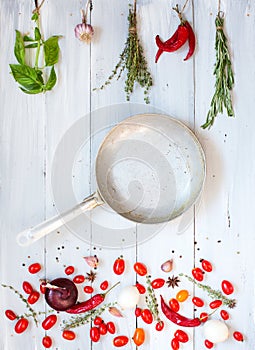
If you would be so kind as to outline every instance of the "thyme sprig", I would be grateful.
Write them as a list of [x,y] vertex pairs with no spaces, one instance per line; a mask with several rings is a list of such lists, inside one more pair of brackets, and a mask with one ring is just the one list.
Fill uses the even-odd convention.
[[151,312],[154,318],[157,322],[159,322],[161,321],[159,315],[158,303],[154,290],[151,286],[151,277],[152,276],[148,275],[146,277],[147,290],[147,294],[145,297],[145,301],[147,306]]
[[234,308],[236,305],[236,299],[230,299],[223,295],[221,291],[219,290],[215,290],[208,285],[201,284],[191,277],[185,274],[181,273],[180,272],[179,276],[183,276],[187,278],[190,282],[192,282],[198,287],[202,289],[206,292],[207,292],[208,296],[212,298],[213,299],[218,299],[222,301],[224,305],[225,305],[230,308]]
[[214,74],[216,78],[215,87],[215,92],[211,101],[210,108],[208,112],[206,122],[201,126],[203,129],[210,128],[213,124],[216,118],[219,113],[223,113],[223,107],[225,107],[227,111],[227,115],[230,117],[234,117],[234,112],[232,104],[231,90],[232,90],[234,83],[234,76],[231,64],[231,59],[228,47],[228,42],[225,34],[223,29],[224,27],[224,17],[221,11],[216,16],[215,22],[216,28],[215,51],[216,49],[216,61],[213,75]]
[[117,80],[121,77],[124,70],[127,70],[127,74],[125,82],[125,86],[126,98],[128,102],[130,100],[130,96],[133,92],[135,83],[136,81],[144,90],[144,100],[146,103],[150,103],[148,95],[149,90],[153,84],[152,77],[148,69],[146,60],[142,46],[141,46],[137,31],[136,3],[134,6],[130,6],[128,18],[129,27],[128,36],[125,44],[124,49],[120,55],[120,59],[111,74],[103,85],[99,88],[93,90],[100,90],[104,89],[107,85],[111,84],[111,82],[116,76]]
[[107,303],[109,304],[104,304],[102,307],[86,312],[85,315],[73,316],[70,319],[66,320],[62,320],[63,324],[61,325],[63,330],[79,327],[88,323],[89,323],[95,319],[96,317],[101,315],[104,311],[110,307],[114,306],[117,303]]

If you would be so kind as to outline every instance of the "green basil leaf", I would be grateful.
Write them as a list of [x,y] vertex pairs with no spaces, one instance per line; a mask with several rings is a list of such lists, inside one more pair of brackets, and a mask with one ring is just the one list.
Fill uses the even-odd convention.
[[26,35],[23,37],[24,42],[34,42],[35,40],[33,38]]
[[57,79],[57,77],[55,71],[54,66],[52,66],[49,78],[45,86],[45,90],[53,90],[51,89],[55,86]]
[[37,94],[43,92],[43,88],[37,89],[27,90],[21,87],[20,88],[24,93],[29,94]]
[[43,85],[39,78],[38,80],[38,75],[35,69],[30,67],[26,65],[20,65],[10,64],[11,71],[14,78],[21,86],[27,90],[37,90],[41,89]]
[[40,31],[38,27],[35,27],[34,32],[35,40],[38,41],[41,39],[41,35]]
[[52,36],[44,42],[44,46],[45,64],[47,66],[52,66],[58,62],[59,56],[59,47],[58,42],[59,36]]
[[36,12],[32,15],[31,20],[37,21],[39,17],[38,13]]
[[15,56],[17,60],[20,64],[24,64],[25,62],[25,51],[24,42],[21,34],[17,29],[16,31],[16,37],[14,51]]
[[25,48],[37,48],[38,44],[36,43],[31,43],[33,44],[26,45]]
[[41,70],[37,70],[36,72],[38,80],[44,85],[44,84],[43,75],[42,77],[43,72]]

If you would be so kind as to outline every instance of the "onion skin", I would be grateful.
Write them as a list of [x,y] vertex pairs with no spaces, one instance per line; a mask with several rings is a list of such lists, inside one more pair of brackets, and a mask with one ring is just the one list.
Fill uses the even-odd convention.
[[73,282],[69,279],[65,278],[58,278],[50,282],[50,285],[55,286],[60,288],[54,288],[46,287],[45,295],[45,299],[48,305],[57,311],[64,311],[76,304],[78,296],[78,292],[77,288]]

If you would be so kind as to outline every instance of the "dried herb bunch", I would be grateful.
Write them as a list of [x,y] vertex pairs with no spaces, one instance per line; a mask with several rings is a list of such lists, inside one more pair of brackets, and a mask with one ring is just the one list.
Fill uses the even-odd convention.
[[214,74],[216,78],[215,87],[215,92],[211,101],[210,109],[208,112],[206,122],[202,126],[203,129],[210,128],[213,124],[216,118],[219,113],[223,113],[223,107],[225,107],[227,111],[227,115],[230,117],[234,117],[234,113],[232,104],[231,93],[234,83],[234,75],[232,70],[230,53],[229,52],[227,39],[223,29],[224,29],[224,15],[220,10],[215,18],[216,32],[215,46],[216,54],[216,61],[215,65]]
[[159,312],[158,303],[154,290],[151,286],[151,276],[149,275],[146,276],[147,290],[147,294],[145,298],[146,303],[154,318],[157,322],[160,322]]
[[120,55],[120,59],[111,74],[103,85],[98,89],[104,89],[108,85],[109,85],[114,77],[120,78],[125,69],[127,70],[127,75],[125,83],[125,88],[127,102],[130,100],[130,96],[133,92],[135,83],[136,81],[144,90],[144,99],[146,103],[150,103],[148,93],[153,83],[151,74],[148,70],[147,63],[143,50],[138,37],[137,29],[136,6],[136,0],[133,7],[130,4],[128,19],[129,27],[128,36],[125,45],[124,49]]

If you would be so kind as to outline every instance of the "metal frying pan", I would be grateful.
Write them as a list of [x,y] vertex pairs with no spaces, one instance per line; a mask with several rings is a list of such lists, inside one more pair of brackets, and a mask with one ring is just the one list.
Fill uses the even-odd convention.
[[112,209],[122,216],[134,222],[151,224],[169,221],[184,213],[188,208],[194,204],[202,189],[205,177],[205,157],[201,145],[193,133],[182,123],[168,116],[159,114],[140,114],[126,119],[113,128],[105,138],[100,147],[96,160],[96,178],[98,189],[95,193],[85,199],[82,203],[65,213],[48,220],[35,227],[20,233],[17,237],[17,242],[21,245],[26,246],[57,229],[82,213],[104,203],[108,204]]

